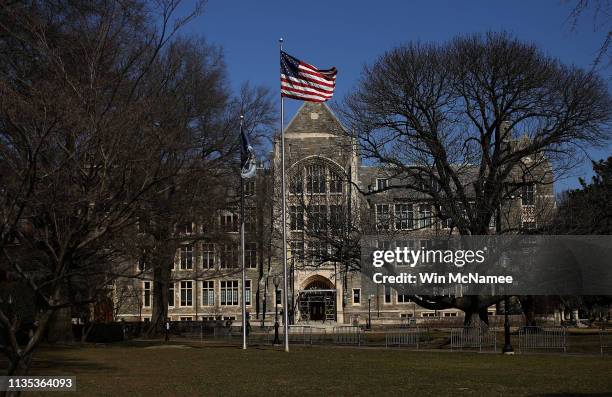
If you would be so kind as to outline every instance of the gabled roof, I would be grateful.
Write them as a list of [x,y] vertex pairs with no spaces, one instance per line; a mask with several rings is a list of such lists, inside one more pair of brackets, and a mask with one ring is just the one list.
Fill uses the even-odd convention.
[[327,133],[336,135],[347,131],[327,104],[323,103],[308,102],[304,102],[286,127],[285,133],[299,134],[318,133]]

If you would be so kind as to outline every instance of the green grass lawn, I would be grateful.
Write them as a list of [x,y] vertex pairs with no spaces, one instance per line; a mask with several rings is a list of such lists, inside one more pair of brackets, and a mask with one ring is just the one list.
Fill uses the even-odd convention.
[[[261,395],[347,395],[484,396],[508,395],[515,396],[612,396],[612,357],[559,355],[555,354],[502,356],[498,354],[405,351],[365,348],[295,347],[289,354],[267,347],[254,347],[244,351],[236,347],[185,345],[169,345],[153,342],[139,345],[124,344],[71,347],[43,348],[36,356],[32,375],[76,375],[78,391],[64,395],[105,396]],[[38,394],[27,392],[27,397]]]

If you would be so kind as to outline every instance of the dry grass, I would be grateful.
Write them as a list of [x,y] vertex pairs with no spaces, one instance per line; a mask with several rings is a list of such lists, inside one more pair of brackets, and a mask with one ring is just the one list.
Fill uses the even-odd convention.
[[[246,351],[228,346],[165,346],[157,342],[139,344],[122,344],[98,346],[43,348],[37,356],[32,373],[42,375],[73,375],[77,377],[78,392],[65,393],[70,396],[122,396],[269,395],[370,395],[467,396],[559,396],[582,395],[597,396],[612,395],[612,357],[557,355],[527,355],[505,356],[490,354],[435,352],[421,352],[365,348],[295,347],[289,354],[266,347],[253,347]],[[37,394],[28,392],[29,397]]]

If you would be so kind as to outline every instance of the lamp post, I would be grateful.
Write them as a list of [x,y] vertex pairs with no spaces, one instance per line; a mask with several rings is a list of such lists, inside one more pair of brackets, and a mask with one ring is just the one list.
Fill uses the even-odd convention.
[[372,296],[371,294],[368,298],[368,320],[367,329],[371,329],[371,300]]
[[[504,345],[502,350],[502,354],[510,355],[514,354],[514,350],[511,344],[510,336],[509,309],[509,297],[506,293],[504,296]],[[497,236],[501,235],[502,227],[501,223],[502,219],[502,201],[500,196],[499,206],[498,204],[495,226]],[[515,197],[511,196],[512,200]]]
[[511,344],[510,335],[509,311],[509,299],[508,295],[504,295],[504,345],[502,351],[503,354],[511,355],[514,354],[514,350]]
[[277,298],[279,293],[278,287],[280,283],[280,279],[277,275],[273,278],[273,282],[275,287],[275,298],[274,296],[275,302],[274,300],[275,306],[275,314],[274,335],[274,339],[273,344],[276,345],[280,345],[279,334],[278,308]]

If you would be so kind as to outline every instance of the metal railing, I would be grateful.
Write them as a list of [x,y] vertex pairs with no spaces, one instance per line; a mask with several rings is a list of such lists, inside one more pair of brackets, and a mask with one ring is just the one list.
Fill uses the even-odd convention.
[[607,350],[612,350],[612,332],[603,330],[599,332],[600,340],[600,352],[603,357]]
[[497,342],[496,333],[487,327],[459,327],[450,329],[450,344],[451,350],[475,349],[476,347],[480,351],[487,348],[491,348],[495,351],[497,351]]
[[565,327],[542,327],[532,326],[530,327],[524,327],[519,330],[519,347],[520,351],[540,349],[558,349],[563,350],[564,354],[567,350],[567,333]]
[[396,332],[386,333],[385,336],[385,347],[396,346],[400,347],[405,346],[415,346],[418,351],[419,345],[422,337],[428,332],[428,329],[422,329],[418,327],[412,328],[406,328]]
[[341,326],[333,328],[333,342],[337,344],[345,344],[362,345],[362,334],[363,332],[361,328],[357,326]]

